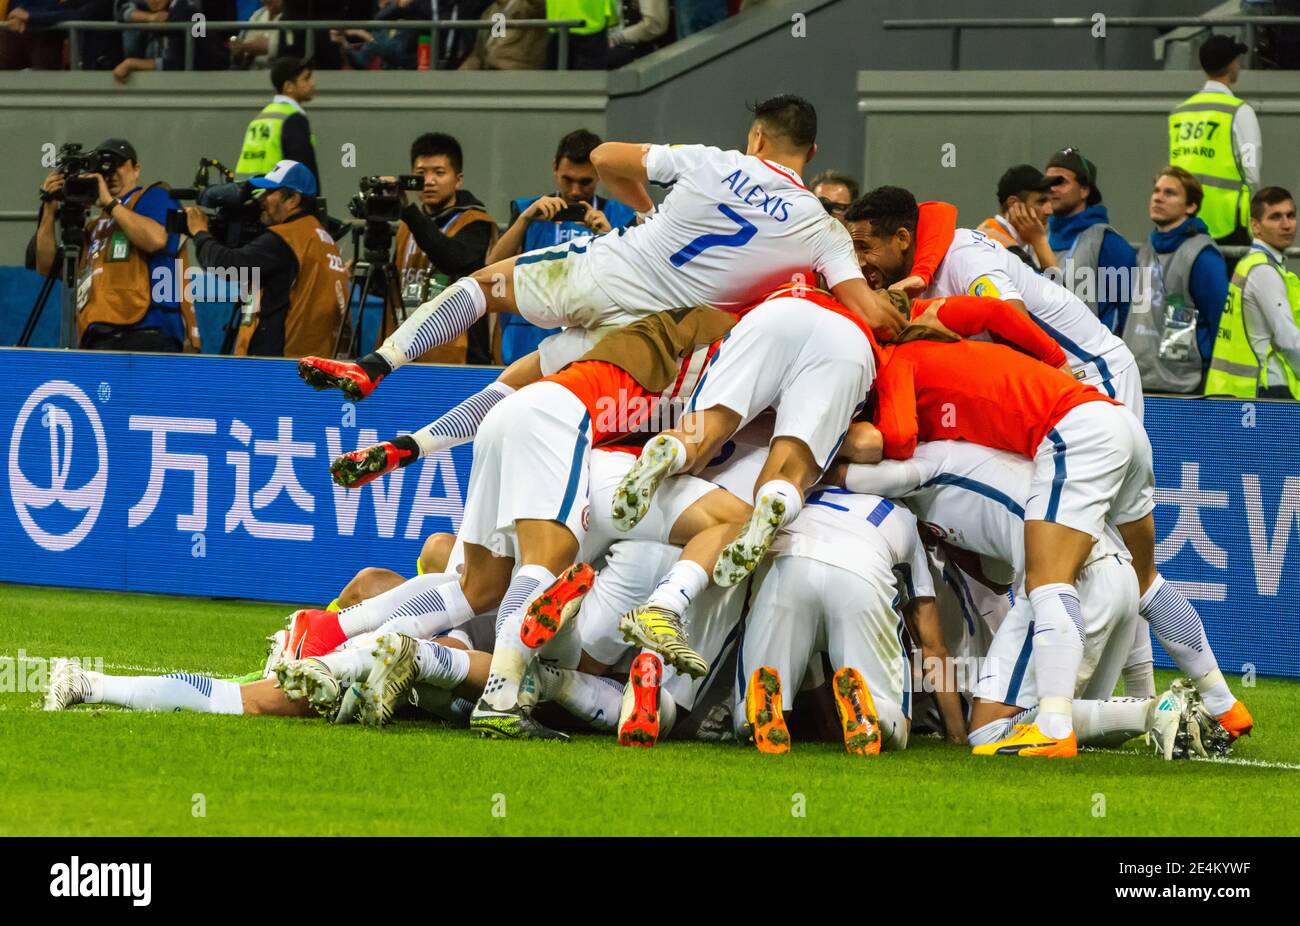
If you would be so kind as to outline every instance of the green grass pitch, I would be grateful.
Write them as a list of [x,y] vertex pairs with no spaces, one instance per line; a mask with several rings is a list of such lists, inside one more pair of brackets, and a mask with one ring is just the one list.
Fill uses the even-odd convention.
[[[60,715],[39,712],[40,693],[22,690],[24,665],[9,663],[0,702],[0,835],[462,834],[917,835],[1300,835],[1300,682],[1264,679],[1243,693],[1256,719],[1255,734],[1237,747],[1231,763],[1161,762],[1132,745],[1125,752],[1090,752],[1062,762],[972,758],[965,749],[921,737],[905,752],[854,760],[830,744],[796,743],[790,756],[768,758],[742,746],[668,742],[650,750],[619,749],[609,737],[582,736],[569,743],[490,742],[431,722],[400,722],[381,731],[296,719],[136,713],[83,707]],[[285,606],[0,585],[0,658],[68,656],[102,658],[106,671],[131,674],[186,670],[230,677],[258,668],[264,656],[262,637],[283,624]]]

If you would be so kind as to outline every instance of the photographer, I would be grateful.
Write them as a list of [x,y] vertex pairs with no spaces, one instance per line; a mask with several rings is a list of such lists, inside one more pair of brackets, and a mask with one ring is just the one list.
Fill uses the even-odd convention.
[[[598,174],[590,159],[591,152],[601,144],[601,138],[588,130],[578,129],[561,138],[552,165],[557,192],[515,199],[511,204],[511,224],[487,255],[487,265],[522,253],[564,243],[574,238],[607,232],[632,225],[636,219],[635,210],[621,202],[596,196]],[[542,340],[555,331],[540,329],[514,314],[502,314],[501,352],[503,362],[507,364],[534,351]]]
[[[99,164],[100,172],[78,174],[94,178],[99,189],[93,203],[99,210],[99,217],[87,220],[76,294],[78,339],[81,349],[181,352],[188,331],[197,350],[197,328],[188,304],[183,318],[181,301],[154,299],[158,294],[180,296],[183,287],[156,286],[175,273],[179,236],[166,234],[166,211],[179,206],[163,185],[140,186],[140,167],[134,146],[122,139],[109,139],[86,156]],[[57,218],[68,178],[61,168],[46,177],[41,192],[42,205],[36,234],[29,248],[27,266],[44,275],[59,274],[59,247],[56,238]]]
[[300,162],[283,160],[268,173],[247,181],[255,192],[267,230],[247,244],[237,248],[225,247],[210,234],[207,215],[195,206],[185,209],[187,227],[193,239],[200,265],[230,273],[244,267],[256,271],[259,290],[251,305],[246,305],[234,351],[238,355],[279,356],[333,355],[346,307],[348,280],[343,261],[334,242],[315,215],[317,185],[311,171]]
[[[422,177],[424,181],[418,204],[406,202],[396,236],[395,258],[403,304],[408,311],[427,301],[451,283],[483,267],[488,250],[497,240],[497,227],[480,200],[463,188],[463,151],[456,138],[443,133],[426,133],[415,140],[410,149],[411,173]],[[470,327],[468,339],[430,350],[421,361],[487,365],[493,362],[487,317]],[[396,328],[395,319],[385,316],[382,337],[388,337]]]

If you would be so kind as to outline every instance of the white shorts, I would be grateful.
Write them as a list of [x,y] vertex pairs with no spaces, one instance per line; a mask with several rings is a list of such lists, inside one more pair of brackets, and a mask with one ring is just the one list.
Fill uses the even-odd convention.
[[522,519],[556,521],[566,526],[581,544],[588,515],[588,459],[591,447],[590,416],[582,402],[566,388],[553,382],[535,382],[504,398],[485,416],[474,441],[472,463],[459,539],[488,548],[494,555],[518,557],[515,522]]
[[793,298],[778,298],[761,304],[747,314],[724,338],[713,363],[692,396],[689,410],[705,410],[720,405],[741,415],[743,427],[771,406],[777,413],[772,436],[797,438],[808,446],[820,467],[828,466],[846,434],[850,421],[862,406],[875,377],[874,360],[866,335],[848,319],[805,301]]
[[637,460],[637,456],[630,452],[594,449],[590,458],[589,494],[590,516],[580,555],[582,561],[591,562],[601,557],[614,544],[623,541],[649,541],[668,544],[672,527],[683,513],[702,497],[719,488],[706,480],[683,474],[664,480],[658,491],[652,496],[647,513],[633,529],[625,532],[615,527],[612,516],[615,490],[624,476]]
[[893,606],[895,587],[892,574],[883,573],[872,578],[801,556],[778,556],[761,564],[754,576],[755,588],[738,655],[734,715],[737,727],[744,722],[745,689],[754,671],[763,666],[774,667],[780,675],[785,709],[792,705],[794,693],[800,690],[812,654],[825,650],[835,671],[849,665],[861,671],[879,713],[885,748],[906,748],[911,693],[910,666],[902,645],[903,619]]
[[620,541],[609,548],[591,589],[584,599],[579,612],[578,627],[582,648],[592,658],[607,666],[615,666],[628,652],[631,646],[623,638],[618,626],[620,618],[624,613],[645,602],[658,582],[678,560],[681,550],[676,547],[656,542]]
[[516,309],[524,319],[541,328],[573,327],[591,329],[624,325],[661,310],[658,306],[635,311],[622,308],[613,301],[595,279],[587,254],[588,236],[520,255],[515,261],[513,275]]
[[768,456],[774,417],[771,413],[762,415],[732,436],[700,473],[700,477],[729,492],[746,503],[753,505],[757,481]]
[[1043,439],[1036,451],[1025,518],[1061,524],[1100,539],[1107,522],[1123,525],[1143,518],[1153,510],[1155,487],[1151,446],[1141,423],[1124,407],[1093,400],[1070,410]]
[[[1097,559],[1082,570],[1076,582],[1085,634],[1084,653],[1076,682],[1075,698],[1104,699],[1111,697],[1131,649],[1138,615],[1138,582],[1132,566],[1117,554]],[[1032,655],[1032,611],[1028,596],[1020,596],[998,630],[982,664],[976,694],[981,699],[1030,709],[1038,703]]]
[[[956,662],[955,680],[960,690],[971,693],[975,691],[978,674],[975,669],[988,651],[995,634],[1011,607],[1008,595],[995,593],[954,564],[945,561],[940,552],[927,549],[945,646],[949,654]],[[923,675],[924,666],[917,660],[913,666],[916,675],[913,680],[915,686]]]
[[1109,390],[1102,384],[1098,385],[1099,389],[1124,404],[1140,422],[1144,421],[1144,398],[1139,367],[1136,361],[1118,373],[1113,374],[1109,382]]

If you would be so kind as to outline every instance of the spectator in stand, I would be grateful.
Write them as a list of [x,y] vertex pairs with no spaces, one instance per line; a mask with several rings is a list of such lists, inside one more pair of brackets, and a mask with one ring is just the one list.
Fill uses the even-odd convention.
[[1138,251],[1137,260],[1141,285],[1133,297],[1131,311],[1123,335],[1138,363],[1145,391],[1192,394],[1201,392],[1228,292],[1226,262],[1197,214],[1203,202],[1203,189],[1195,177],[1182,168],[1166,167],[1155,179],[1148,211],[1155,228]]
[[473,49],[459,67],[463,70],[519,70],[542,69],[546,67],[549,36],[544,29],[510,28],[510,21],[521,19],[546,19],[546,0],[494,0],[481,14],[484,20],[494,20],[498,15],[503,17],[501,29],[485,28],[478,31]]
[[1031,165],[1021,164],[1009,168],[999,179],[996,192],[1000,213],[984,220],[976,230],[996,241],[1036,272],[1057,266],[1048,242],[1047,219],[1051,212],[1050,189],[1062,182],[1061,178],[1045,175]]
[[609,29],[610,51],[608,65],[610,69],[621,67],[651,52],[661,45],[669,24],[670,16],[670,0],[626,0],[621,4],[622,24]]
[[[49,31],[48,27],[69,21],[112,21],[114,17],[114,0],[14,0],[5,10],[0,2],[0,71],[29,68],[55,70],[63,68],[63,50],[67,34],[62,31]],[[80,64],[84,70],[110,70],[121,58],[121,36],[112,32],[83,32],[80,37]]]
[[1296,233],[1296,203],[1290,192],[1280,187],[1264,187],[1251,199],[1252,244],[1249,253],[1237,263],[1229,288],[1229,296],[1220,321],[1205,391],[1209,395],[1300,399],[1300,278],[1286,267],[1286,249],[1294,244]]
[[726,0],[676,0],[676,31],[679,40],[709,27],[727,18],[728,12]]
[[836,170],[825,170],[813,177],[808,188],[817,196],[828,213],[834,216],[842,222],[849,205],[859,197],[859,186],[856,180],[847,174]]
[[[237,38],[231,42],[232,67],[244,69],[263,69],[269,67],[270,61],[277,57],[280,41],[280,32],[273,30],[259,30],[251,28],[240,32]],[[262,5],[254,12],[249,20],[250,25],[267,22],[276,22],[283,18],[283,0],[262,0]]]
[[[608,28],[614,21],[610,0],[546,0],[546,20],[582,20],[585,24],[570,30],[569,48],[570,54],[569,68],[576,70],[605,70],[608,65],[609,53]],[[558,65],[558,41],[552,45],[551,59]]]
[[[378,60],[388,69],[416,69],[420,32],[410,29],[388,29],[376,35],[364,29],[331,30],[330,38],[340,49],[343,60],[355,70],[369,69],[373,61]],[[414,20],[429,21],[433,17],[432,0],[386,0],[375,15],[375,20]]]
[[1096,166],[1075,147],[1066,147],[1052,154],[1045,173],[1063,180],[1051,189],[1052,216],[1048,219],[1049,243],[1061,272],[1060,282],[1088,305],[1106,327],[1117,334],[1123,333],[1136,280],[1137,253],[1124,237],[1109,224],[1108,213],[1098,186]]
[[[112,70],[116,82],[125,83],[134,71],[184,70],[186,39],[183,31],[155,32],[145,33],[144,57],[127,57]],[[192,23],[193,17],[202,13],[196,0],[125,0],[119,8],[119,20],[123,22],[152,23]],[[223,69],[228,66],[228,56],[214,35],[194,39],[194,68],[202,70]]]
[[[484,261],[485,266],[521,253],[565,243],[573,239],[629,226],[636,221],[635,211],[623,203],[596,195],[598,174],[590,159],[591,152],[603,141],[589,130],[578,129],[561,138],[552,164],[557,191],[547,194],[517,198],[511,202],[511,223]],[[558,329],[544,330],[511,313],[502,313],[500,317],[502,337],[501,352],[503,362],[507,364],[533,351],[544,338]]]

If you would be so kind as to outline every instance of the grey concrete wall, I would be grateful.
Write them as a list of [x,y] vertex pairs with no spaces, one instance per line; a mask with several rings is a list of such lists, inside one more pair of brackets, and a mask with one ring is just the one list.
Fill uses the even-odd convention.
[[[865,147],[861,170],[868,186],[892,184],[910,187],[921,199],[944,198],[959,206],[961,225],[972,227],[996,211],[995,183],[1006,167],[1023,162],[1043,167],[1053,151],[1068,144],[1079,147],[1098,167],[1098,184],[1113,223],[1133,241],[1150,233],[1146,206],[1154,173],[1167,162],[1169,109],[1200,87],[1202,76],[1188,72],[963,72],[958,81],[948,72],[915,72],[901,83],[894,72],[864,71],[858,75],[858,117]],[[1247,72],[1236,89],[1258,112],[1263,136],[1263,183],[1300,190],[1300,87],[1293,72]],[[945,166],[944,145],[954,145],[955,165]]]

